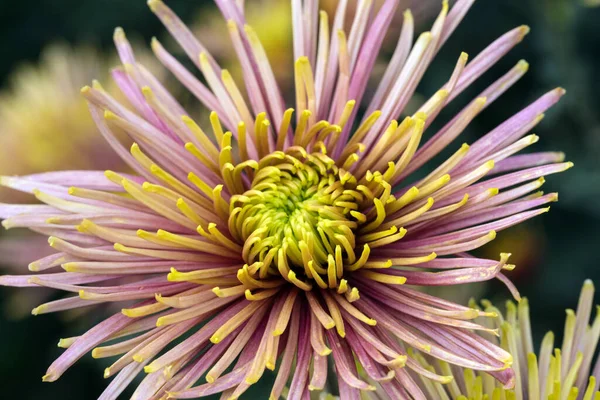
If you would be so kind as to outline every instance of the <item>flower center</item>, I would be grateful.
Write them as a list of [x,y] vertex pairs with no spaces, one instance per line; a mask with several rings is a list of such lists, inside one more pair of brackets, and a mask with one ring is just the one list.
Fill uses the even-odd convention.
[[364,195],[357,189],[358,183],[354,176],[336,165],[335,161],[321,153],[308,154],[304,149],[298,147],[286,153],[276,152],[262,159],[254,173],[251,189],[240,195],[232,196],[230,208],[229,228],[231,233],[243,246],[242,257],[247,264],[241,274],[262,279],[279,276],[296,284],[300,283],[310,287],[312,280],[322,287],[337,287],[345,271],[360,263],[364,264],[368,256],[368,249],[359,258],[355,253],[356,240],[354,232],[366,218],[360,211]]

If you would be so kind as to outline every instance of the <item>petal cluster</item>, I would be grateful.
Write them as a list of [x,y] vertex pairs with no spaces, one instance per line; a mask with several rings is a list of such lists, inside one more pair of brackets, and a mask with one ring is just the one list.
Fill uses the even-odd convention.
[[523,298],[517,305],[510,301],[506,305],[506,311],[504,315],[488,301],[481,302],[487,312],[499,314],[499,317],[487,326],[501,330],[500,338],[489,338],[511,353],[515,359],[512,367],[515,372],[514,387],[504,387],[495,381],[491,376],[466,369],[454,369],[444,362],[429,362],[427,356],[415,354],[423,367],[435,371],[445,371],[456,378],[448,385],[444,386],[423,380],[428,398],[473,400],[482,398],[499,399],[533,399],[537,400],[574,399],[592,400],[600,396],[598,379],[600,368],[598,361],[592,363],[597,347],[600,334],[600,318],[596,306],[596,315],[590,324],[590,319],[593,307],[594,285],[589,279],[583,285],[576,310],[567,309],[564,332],[562,332],[562,343],[559,348],[553,332],[546,333],[537,352],[534,350],[527,298]]
[[[193,398],[221,393],[223,398],[237,399],[269,369],[277,372],[269,398],[305,399],[311,391],[332,390],[345,399],[359,399],[362,392],[380,391],[392,398],[427,398],[420,378],[447,384],[453,376],[423,367],[420,354],[463,368],[486,372],[507,387],[515,383],[512,355],[502,347],[478,333],[501,334],[499,330],[475,319],[496,317],[498,313],[462,306],[421,292],[413,286],[447,286],[500,278],[518,298],[518,293],[502,271],[513,269],[506,252],[494,260],[475,257],[467,253],[495,239],[496,232],[545,212],[558,195],[538,192],[545,176],[571,168],[560,153],[516,154],[539,139],[529,132],[564,92],[561,88],[550,91],[470,145],[452,145],[472,120],[525,73],[528,65],[521,60],[436,132],[428,132],[442,109],[522,39],[529,29],[520,26],[503,35],[471,61],[462,53],[446,83],[413,114],[398,120],[433,58],[471,6],[473,0],[458,0],[451,10],[445,1],[430,31],[421,34],[413,44],[413,19],[408,11],[392,58],[370,101],[363,101],[376,59],[398,3],[388,0],[377,11],[369,1],[361,1],[348,32],[344,30],[347,1],[341,0],[331,25],[315,0],[292,0],[295,106],[289,109],[258,36],[246,22],[240,2],[215,1],[225,18],[243,72],[245,89],[240,87],[170,9],[159,0],[148,3],[204,77],[200,81],[155,39],[151,45],[158,59],[211,113],[206,131],[138,60],[121,29],[115,31],[115,43],[123,64],[111,73],[128,102],[119,102],[97,82],[81,90],[101,134],[135,173],[72,171],[2,178],[0,184],[35,195],[42,205],[0,205],[0,215],[6,228],[24,227],[45,235],[56,253],[29,264],[34,274],[0,277],[0,285],[50,287],[73,295],[37,306],[34,315],[116,302],[126,307],[79,336],[60,340],[65,352],[49,367],[43,381],[55,381],[84,354],[114,359],[104,377],[114,377],[100,399],[115,399],[141,371],[146,374],[132,397],[136,399]],[[429,173],[412,174],[449,146],[453,153]],[[129,149],[117,138],[124,133],[135,143]],[[338,381],[334,388],[328,378],[333,371]]]

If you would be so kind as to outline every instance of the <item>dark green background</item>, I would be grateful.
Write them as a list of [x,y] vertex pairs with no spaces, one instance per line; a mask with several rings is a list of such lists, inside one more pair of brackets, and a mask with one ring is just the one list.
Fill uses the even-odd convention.
[[[435,61],[418,91],[429,95],[447,79],[460,51],[465,51],[473,57],[489,43],[506,31],[521,24],[529,24],[533,30],[522,43],[459,99],[453,107],[463,104],[522,58],[530,61],[530,71],[518,84],[474,121],[460,140],[471,142],[545,92],[557,86],[564,86],[568,93],[559,104],[549,111],[535,131],[541,138],[535,149],[563,150],[576,167],[567,172],[549,177],[543,190],[560,192],[560,202],[552,206],[552,212],[526,224],[526,233],[539,239],[539,249],[525,249],[530,255],[511,275],[521,292],[530,299],[534,329],[537,339],[548,329],[561,331],[566,307],[575,307],[579,290],[584,279],[591,278],[600,283],[598,248],[600,244],[600,104],[598,72],[600,68],[600,8],[585,8],[577,0],[479,0]],[[162,26],[147,8],[144,0],[83,0],[3,1],[0,8],[0,85],[5,85],[8,73],[24,60],[35,61],[44,46],[59,39],[75,43],[90,43],[109,51],[112,45],[112,33],[115,26],[123,26],[128,33],[136,32],[148,41],[151,36],[165,34]],[[88,355],[54,384],[43,384],[40,379],[46,368],[61,351],[55,346],[58,338],[81,333],[82,326],[75,321],[67,322],[55,315],[47,315],[20,321],[0,320],[0,397],[27,399],[92,399],[97,397],[105,385],[97,364]],[[203,7],[212,6],[209,1],[173,0],[168,3],[186,21],[191,21]],[[493,283],[487,289],[487,298],[504,299],[509,295],[501,285]],[[0,290],[0,302],[6,299],[7,290]]]

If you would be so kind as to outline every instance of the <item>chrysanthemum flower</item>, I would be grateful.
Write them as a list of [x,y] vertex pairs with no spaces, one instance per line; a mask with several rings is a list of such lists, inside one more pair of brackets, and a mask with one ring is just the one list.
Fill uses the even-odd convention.
[[594,285],[589,279],[583,286],[576,311],[568,309],[566,318],[561,347],[555,347],[555,336],[553,332],[549,332],[545,335],[537,353],[534,350],[527,298],[522,299],[516,306],[512,301],[507,302],[505,316],[488,301],[482,302],[485,310],[491,313],[497,313],[499,318],[487,321],[486,326],[497,329],[502,332],[500,338],[487,336],[514,356],[515,388],[508,389],[501,386],[490,375],[467,369],[452,367],[446,363],[428,360],[421,354],[415,354],[416,358],[423,367],[431,371],[450,375],[455,378],[450,384],[443,386],[431,381],[422,380],[421,384],[428,398],[470,400],[487,398],[492,399],[528,399],[535,400],[574,399],[592,400],[600,397],[599,386],[600,364],[597,360],[592,370],[592,361],[596,353],[600,331],[600,315],[596,306],[596,315],[591,326],[589,323],[593,307]]
[[[299,399],[326,387],[331,371],[338,377],[335,391],[344,399],[357,399],[362,391],[376,391],[375,381],[391,398],[425,398],[414,376],[445,383],[452,378],[425,369],[407,352],[410,347],[453,365],[488,372],[506,386],[514,383],[511,354],[474,332],[497,332],[472,320],[495,314],[451,303],[406,286],[439,286],[500,279],[514,290],[502,271],[512,269],[506,253],[497,260],[476,258],[466,253],[495,239],[495,232],[547,211],[543,206],[557,197],[538,193],[544,176],[570,168],[559,153],[514,154],[538,140],[536,135],[525,136],[565,91],[555,88],[470,146],[460,145],[449,158],[424,177],[415,180],[412,173],[451,144],[475,116],[525,74],[527,63],[520,61],[421,145],[422,136],[444,107],[524,37],[527,27],[510,30],[467,64],[467,54],[461,54],[447,82],[415,114],[396,121],[433,58],[470,7],[472,0],[458,0],[450,11],[446,1],[430,32],[421,34],[414,45],[411,13],[406,12],[397,48],[374,96],[359,109],[380,45],[396,10],[397,0],[388,0],[376,11],[365,1],[348,32],[341,30],[347,1],[341,1],[331,27],[326,13],[318,14],[317,1],[292,1],[294,38],[295,108],[287,108],[257,34],[245,23],[241,3],[218,0],[243,70],[247,97],[171,10],[159,0],[148,3],[203,74],[207,87],[154,39],[152,46],[159,60],[212,112],[210,123],[215,142],[135,58],[122,30],[116,30],[115,41],[124,66],[112,74],[136,111],[126,109],[97,84],[82,89],[99,130],[136,173],[96,172],[55,172],[23,177],[1,178],[4,185],[34,193],[45,205],[4,205],[1,209],[5,227],[27,227],[48,236],[57,253],[29,265],[39,274],[1,277],[4,285],[53,287],[77,295],[38,306],[34,315],[109,302],[135,302],[78,337],[64,339],[58,344],[68,349],[49,367],[43,381],[54,381],[90,349],[94,358],[119,357],[105,372],[105,377],[115,376],[101,398],[115,398],[142,369],[147,375],[134,393],[134,399],[193,398],[222,392],[222,398],[238,398],[269,369],[278,371],[269,397]],[[114,137],[115,132],[126,132],[136,142],[128,152]]]

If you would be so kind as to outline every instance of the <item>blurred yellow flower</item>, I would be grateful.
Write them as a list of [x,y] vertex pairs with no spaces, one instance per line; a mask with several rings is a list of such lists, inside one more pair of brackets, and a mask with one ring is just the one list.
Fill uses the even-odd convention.
[[[110,67],[115,64],[116,56],[106,56],[89,46],[73,46],[61,43],[49,45],[42,53],[38,63],[25,64],[17,68],[9,78],[9,85],[0,95],[0,148],[12,157],[0,157],[0,174],[5,175],[24,175],[50,170],[73,169],[128,169],[98,132],[88,110],[88,105],[80,93],[80,87],[94,79],[109,82]],[[142,53],[137,58],[153,72],[163,70],[152,66],[158,65],[152,55]],[[0,194],[0,201],[15,200],[17,192],[2,190]],[[122,98],[116,83],[104,88],[116,98]]]
[[[245,8],[245,16],[247,21],[255,30],[268,56],[276,78],[279,83],[293,82],[292,76],[293,68],[290,68],[294,61],[289,50],[292,46],[292,32],[291,7],[289,2],[273,0],[253,0],[252,7]],[[196,36],[208,38],[205,42],[207,48],[212,55],[221,61],[222,66],[228,70],[237,81],[241,80],[242,76],[240,66],[235,54],[226,25],[220,17],[219,9],[214,8],[210,10],[202,10],[196,21],[191,28]]]

